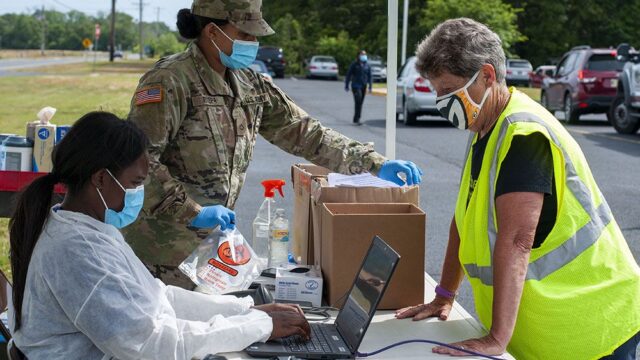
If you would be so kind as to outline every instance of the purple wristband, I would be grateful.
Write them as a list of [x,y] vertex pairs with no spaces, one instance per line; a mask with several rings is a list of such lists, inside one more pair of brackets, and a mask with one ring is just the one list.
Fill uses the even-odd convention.
[[436,294],[449,299],[454,299],[456,295],[456,294],[444,288],[439,285],[437,285],[435,289]]

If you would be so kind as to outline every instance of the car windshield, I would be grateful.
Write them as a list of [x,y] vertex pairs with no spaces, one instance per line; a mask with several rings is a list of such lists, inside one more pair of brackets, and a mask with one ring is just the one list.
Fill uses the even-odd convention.
[[260,48],[259,50],[259,54],[261,57],[274,58],[281,56],[281,49],[277,48]]
[[613,54],[593,54],[589,59],[586,65],[585,69],[595,71],[623,71],[624,63],[617,60]]
[[336,60],[332,57],[316,57],[313,60],[313,62],[332,63],[336,63]]
[[525,61],[509,61],[508,67],[515,68],[531,68],[531,64],[529,62]]

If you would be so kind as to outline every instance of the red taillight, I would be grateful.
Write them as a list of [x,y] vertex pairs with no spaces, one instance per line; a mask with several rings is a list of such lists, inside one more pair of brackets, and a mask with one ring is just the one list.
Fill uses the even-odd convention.
[[318,69],[318,67],[314,65],[310,65],[312,66],[308,67],[312,70]]
[[428,81],[421,77],[417,77],[414,83],[414,89],[419,92],[431,92],[432,90],[429,86]]
[[581,108],[587,108],[588,106],[588,104],[583,102],[579,103],[578,107]]
[[337,70],[338,69],[337,66],[332,66],[331,69],[333,70]]
[[617,50],[613,50],[611,53],[612,56],[617,57]]
[[596,81],[598,79],[595,77],[586,77],[585,72],[584,70],[579,70],[577,75],[579,82],[584,83],[592,83]]
[[510,75],[511,73],[512,75],[512,70],[507,70],[506,73]]

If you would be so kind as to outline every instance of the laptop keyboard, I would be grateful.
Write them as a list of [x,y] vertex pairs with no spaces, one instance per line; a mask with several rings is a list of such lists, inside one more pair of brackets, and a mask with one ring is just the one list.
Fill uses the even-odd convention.
[[328,327],[320,324],[310,324],[311,332],[310,340],[308,341],[303,340],[301,336],[292,336],[283,339],[283,345],[288,346],[291,352],[327,353],[332,352],[329,342],[330,336],[328,332]]

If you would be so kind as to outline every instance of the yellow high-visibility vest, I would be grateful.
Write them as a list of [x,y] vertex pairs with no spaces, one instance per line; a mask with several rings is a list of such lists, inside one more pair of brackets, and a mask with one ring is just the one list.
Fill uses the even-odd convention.
[[459,259],[472,286],[478,317],[485,327],[490,330],[492,321],[493,283],[493,254],[499,231],[499,224],[495,209],[495,186],[502,162],[509,150],[514,136],[540,133],[549,140],[553,161],[557,202],[557,217],[554,227],[540,247],[532,249],[513,337],[508,346],[508,351],[518,359],[596,359],[608,355],[640,331],[640,270],[608,206],[593,177],[580,147],[563,126],[543,107],[519,91],[511,89],[512,96],[489,137],[480,172],[472,194],[469,199],[471,172],[471,147],[477,139],[477,134],[471,134],[454,217],[460,236]]

